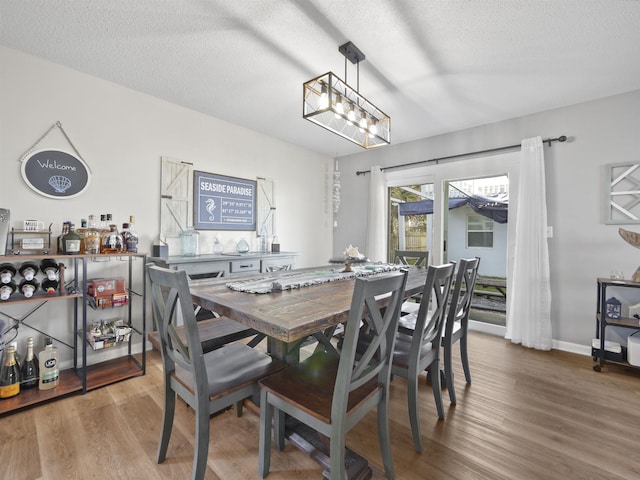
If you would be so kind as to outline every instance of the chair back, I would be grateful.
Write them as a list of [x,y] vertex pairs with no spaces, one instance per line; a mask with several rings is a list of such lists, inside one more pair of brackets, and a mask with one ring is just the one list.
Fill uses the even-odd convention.
[[394,263],[399,264],[411,266],[425,267],[428,265],[429,255],[429,251],[418,251],[400,250],[396,250],[394,256]]
[[468,323],[471,301],[476,281],[480,260],[479,256],[473,258],[460,260],[449,304],[445,329],[445,338],[450,338],[453,333],[456,322],[460,322],[460,328],[466,331]]
[[[407,271],[402,271],[356,279],[349,316],[345,328],[334,390],[332,409],[332,418],[338,418],[346,412],[349,393],[370,381],[375,381],[382,386],[388,386],[390,375],[390,367],[397,327],[407,279]],[[367,347],[356,354],[359,335],[367,335]],[[384,297],[384,302],[378,303]]]
[[[194,311],[186,272],[182,270],[170,270],[150,264],[147,267],[151,293],[153,314],[158,330],[165,376],[175,372],[176,364],[191,374],[194,380],[193,384],[195,396],[204,395],[208,398],[208,385],[206,369]],[[180,325],[181,319],[187,341],[186,346],[181,339],[177,329]]]
[[446,317],[448,300],[455,267],[455,262],[441,265],[428,267],[427,278],[422,293],[422,298],[418,312],[410,346],[409,358],[416,362],[420,361],[422,351],[430,344],[432,349],[439,350],[440,341]]

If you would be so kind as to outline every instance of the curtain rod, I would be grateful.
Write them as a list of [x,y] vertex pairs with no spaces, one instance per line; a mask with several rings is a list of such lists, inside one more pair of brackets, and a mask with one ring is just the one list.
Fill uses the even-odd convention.
[[[411,166],[420,164],[433,162],[437,163],[442,160],[448,160],[456,158],[480,154],[500,151],[518,148],[520,148],[522,144],[516,144],[507,146],[499,147],[483,150],[457,154],[409,163],[402,164],[381,168],[382,171]],[[541,143],[547,143],[550,147],[553,142],[565,142],[568,138],[564,135],[558,137],[543,139]],[[370,172],[370,170],[363,171],[357,171],[355,175],[362,175]]]

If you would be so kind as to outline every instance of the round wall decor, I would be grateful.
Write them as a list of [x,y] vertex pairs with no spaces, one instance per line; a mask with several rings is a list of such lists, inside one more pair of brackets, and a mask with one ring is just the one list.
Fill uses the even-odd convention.
[[37,151],[30,154],[22,161],[22,177],[29,187],[38,193],[49,198],[60,199],[71,198],[83,193],[90,183],[90,172],[86,164],[78,157],[65,151],[48,149]]

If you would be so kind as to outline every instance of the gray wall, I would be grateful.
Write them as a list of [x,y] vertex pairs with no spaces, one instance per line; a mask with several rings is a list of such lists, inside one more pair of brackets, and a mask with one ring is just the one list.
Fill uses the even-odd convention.
[[[334,230],[334,253],[341,252],[348,243],[364,245],[366,237],[366,217],[369,175],[355,175],[357,170],[366,170],[372,165],[387,166],[519,143],[521,139],[535,136],[552,137],[567,135],[569,142],[545,148],[547,199],[549,223],[553,228],[554,236],[549,241],[551,271],[553,336],[557,345],[572,344],[586,348],[595,331],[596,277],[609,275],[612,270],[621,270],[628,279],[640,264],[640,252],[627,244],[618,236],[618,225],[605,225],[603,202],[605,165],[620,162],[640,162],[640,90],[452,133],[364,152],[338,159],[342,183],[342,205],[335,219],[338,225]],[[456,162],[462,172],[469,159]],[[627,226],[630,230],[640,231],[639,227]]]

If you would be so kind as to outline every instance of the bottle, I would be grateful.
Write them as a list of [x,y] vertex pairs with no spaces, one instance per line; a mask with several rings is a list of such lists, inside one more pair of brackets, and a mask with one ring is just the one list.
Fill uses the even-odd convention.
[[6,357],[4,362],[0,371],[0,398],[10,398],[20,394],[20,371],[15,360],[15,348],[12,344],[7,347]]
[[59,281],[57,280],[52,280],[48,278],[44,279],[41,285],[42,289],[46,292],[47,295],[51,296],[55,295],[59,285]]
[[116,225],[112,224],[111,223],[109,232],[105,233],[102,238],[101,243],[101,253],[105,254],[116,253],[122,252],[123,243],[122,236],[118,233]]
[[39,286],[39,282],[35,279],[29,280],[23,279],[19,285],[19,291],[23,294],[25,298],[31,298],[36,291],[38,290]]
[[46,275],[47,279],[52,280],[59,280],[59,267],[57,263],[53,260],[49,259],[42,259],[40,266],[40,271]]
[[89,254],[100,254],[101,234],[96,224],[95,215],[89,215],[89,218],[87,228],[84,234],[84,253]]
[[279,253],[280,251],[280,244],[279,239],[277,235],[274,235],[272,243],[271,248],[272,253]]
[[28,337],[27,342],[27,352],[26,357],[20,369],[22,388],[32,388],[37,386],[39,381],[39,370],[38,359],[35,355],[33,349],[33,344],[34,342],[32,337]]
[[39,268],[35,263],[31,262],[24,262],[19,268],[19,273],[24,279],[29,281],[34,280],[35,276],[37,273]]
[[10,282],[5,284],[0,284],[0,301],[4,301],[9,299],[11,295],[13,295],[17,289],[17,284],[13,281]]
[[78,234],[80,238],[80,252],[84,252],[85,250],[85,243],[84,241],[85,237],[85,233],[87,229],[87,220],[85,219],[81,219],[81,227],[76,229],[76,234]]
[[74,224],[70,222],[69,227],[69,232],[62,237],[62,243],[63,253],[70,255],[78,254],[81,252],[80,245],[80,236],[76,233]]
[[51,338],[47,337],[45,340],[45,348],[39,353],[39,371],[40,375],[39,386],[39,390],[46,390],[54,388],[58,385],[59,381],[58,353],[57,348],[53,346]]
[[105,214],[101,214],[100,217],[100,222],[98,226],[98,228],[101,237],[107,232],[109,231],[109,226],[107,222],[107,215]]
[[128,227],[128,232],[126,236],[123,240],[126,246],[126,251],[130,253],[137,253],[138,249],[138,244],[139,238],[135,226],[135,217],[130,215]]
[[181,232],[182,256],[197,256],[199,253],[199,232],[192,227],[193,226],[189,226]]
[[8,263],[0,264],[0,284],[7,284],[11,283],[16,273],[16,269],[13,265]]

